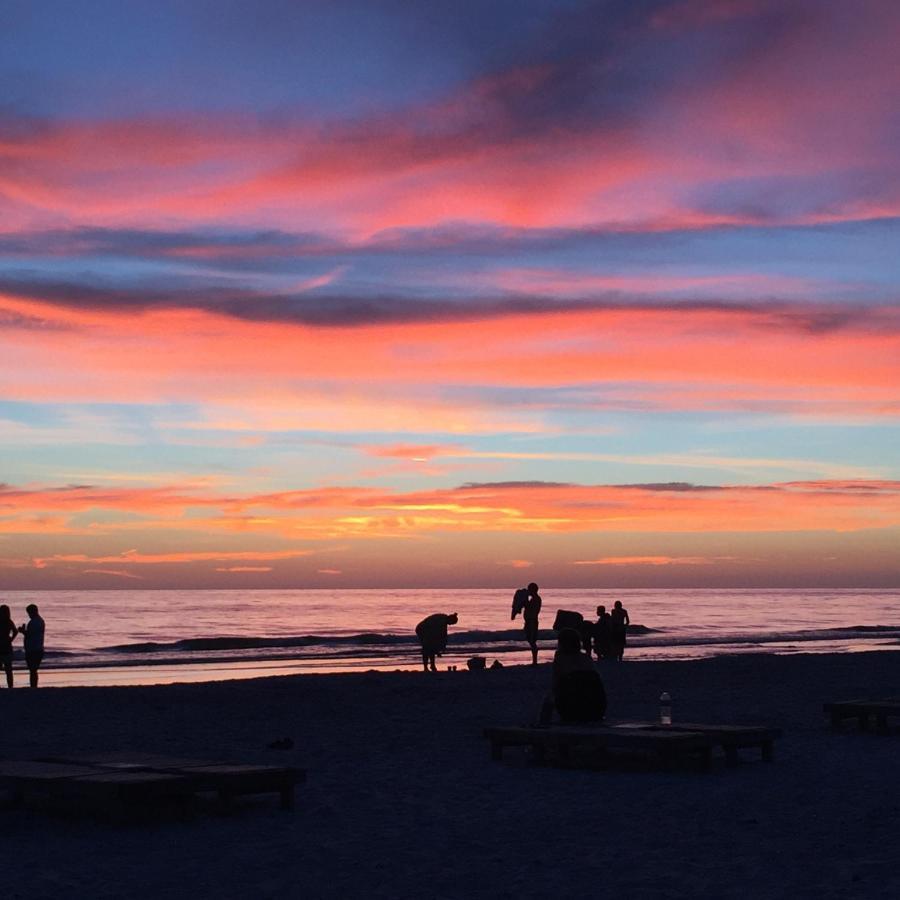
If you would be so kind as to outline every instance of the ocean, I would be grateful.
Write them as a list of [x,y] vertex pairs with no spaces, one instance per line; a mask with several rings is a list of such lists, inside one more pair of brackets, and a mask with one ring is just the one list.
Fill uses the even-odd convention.
[[[16,625],[25,620],[25,605],[36,602],[47,623],[47,652],[41,678],[42,686],[163,683],[255,677],[270,674],[415,669],[421,665],[414,629],[417,622],[433,612],[458,612],[460,624],[450,629],[450,642],[439,666],[462,665],[475,654],[507,664],[527,664],[531,656],[522,638],[521,619],[510,621],[512,590],[407,590],[154,590],[5,592],[1,599],[10,605]],[[900,590],[543,590],[541,658],[549,660],[555,641],[551,628],[556,609],[575,610],[593,619],[596,606],[621,600],[632,618],[625,659],[682,659],[741,653],[849,652],[900,647]],[[28,680],[17,641],[17,682]]]

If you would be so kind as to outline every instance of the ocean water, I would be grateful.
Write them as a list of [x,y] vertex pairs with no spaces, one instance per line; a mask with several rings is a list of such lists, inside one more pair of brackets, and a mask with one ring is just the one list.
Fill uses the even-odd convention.
[[[41,685],[133,684],[215,680],[274,674],[420,668],[421,664],[414,629],[417,622],[433,612],[458,612],[460,624],[450,629],[450,642],[440,666],[461,665],[474,654],[507,664],[525,664],[531,657],[521,635],[521,619],[510,621],[512,590],[479,590],[310,590],[6,592],[1,599],[10,605],[16,625],[25,620],[24,606],[37,602],[47,624],[47,649]],[[682,659],[734,653],[849,652],[900,647],[900,590],[544,590],[541,621],[543,658],[549,660],[555,640],[551,628],[556,609],[577,610],[593,620],[596,606],[621,600],[632,617],[626,659]]]

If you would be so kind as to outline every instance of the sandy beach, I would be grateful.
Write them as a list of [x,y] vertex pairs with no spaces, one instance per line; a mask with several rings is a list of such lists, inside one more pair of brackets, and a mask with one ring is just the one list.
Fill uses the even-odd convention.
[[[8,759],[113,748],[297,765],[309,771],[293,812],[282,812],[272,797],[250,798],[227,816],[204,810],[185,822],[167,818],[121,825],[29,807],[2,812],[6,897],[340,897],[535,897],[574,893],[646,897],[710,896],[823,897],[897,896],[900,888],[896,843],[900,814],[900,737],[830,732],[821,715],[823,700],[900,693],[900,652],[835,655],[725,657],[687,662],[629,662],[604,668],[612,720],[654,717],[661,689],[673,693],[676,720],[771,724],[785,729],[772,765],[749,759],[735,770],[717,763],[712,771],[585,771],[535,767],[512,755],[507,763],[491,763],[481,729],[491,725],[529,722],[550,678],[549,666],[504,668],[496,671],[303,676],[204,684],[2,691],[0,754]],[[268,750],[267,743],[287,735],[296,742],[293,751]]]

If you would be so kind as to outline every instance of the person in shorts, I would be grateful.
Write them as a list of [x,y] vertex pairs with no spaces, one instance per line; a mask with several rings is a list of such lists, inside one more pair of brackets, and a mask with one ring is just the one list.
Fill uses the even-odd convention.
[[24,645],[26,664],[29,671],[29,679],[30,687],[34,688],[38,687],[38,671],[42,662],[44,651],[44,644],[45,624],[43,619],[39,614],[38,608],[35,604],[31,604],[26,607],[26,612],[29,617],[29,621],[19,629],[24,636]]

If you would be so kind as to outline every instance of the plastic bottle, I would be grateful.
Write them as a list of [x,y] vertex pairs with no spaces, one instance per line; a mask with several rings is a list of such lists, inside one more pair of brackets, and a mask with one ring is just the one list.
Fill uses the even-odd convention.
[[663,692],[659,699],[660,704],[659,719],[661,725],[669,727],[672,723],[672,698],[668,692]]

